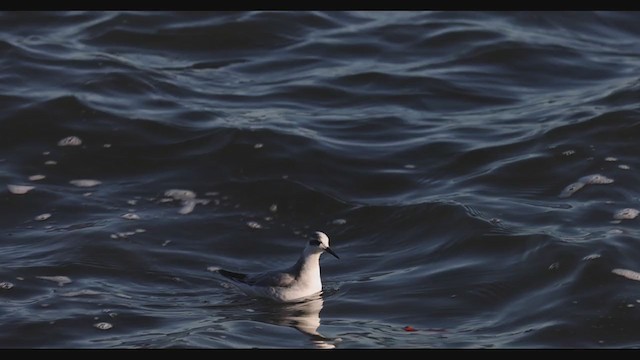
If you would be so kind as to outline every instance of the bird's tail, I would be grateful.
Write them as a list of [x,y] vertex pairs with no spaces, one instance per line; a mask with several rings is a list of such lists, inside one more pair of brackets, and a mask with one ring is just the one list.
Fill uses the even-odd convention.
[[225,270],[221,269],[220,269],[216,271],[219,273],[223,276],[232,280],[240,281],[244,281],[247,276],[246,274],[238,273]]

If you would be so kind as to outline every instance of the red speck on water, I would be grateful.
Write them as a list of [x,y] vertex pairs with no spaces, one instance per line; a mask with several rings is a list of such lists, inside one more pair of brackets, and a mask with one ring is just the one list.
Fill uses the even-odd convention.
[[411,326],[405,326],[403,329],[408,332],[413,332],[417,331],[416,329]]

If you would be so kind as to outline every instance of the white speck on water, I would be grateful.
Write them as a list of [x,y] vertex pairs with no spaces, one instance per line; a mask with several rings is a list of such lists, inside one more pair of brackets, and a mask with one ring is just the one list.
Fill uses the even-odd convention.
[[628,308],[632,308],[636,306],[633,304],[628,304],[626,305]]
[[87,192],[82,194],[84,197],[89,197],[94,193],[90,192]]
[[142,233],[146,232],[146,229],[139,228],[134,230],[136,231],[134,232],[138,233]]
[[[606,232],[609,234],[614,235],[616,235],[623,234],[624,232],[623,230],[619,229],[612,229]],[[619,221],[618,222],[619,224]]]
[[32,175],[27,178],[31,181],[38,181],[44,179],[45,179],[45,175],[38,174],[36,175]]
[[104,146],[102,147],[106,148],[110,148],[112,145],[108,143],[106,143],[102,145]]
[[59,287],[64,285],[72,282],[70,278],[66,276],[36,276],[36,278],[51,281],[58,283]]
[[616,268],[611,271],[611,272],[615,274],[619,275],[631,280],[640,281],[640,273],[631,270],[625,269]]
[[210,266],[206,268],[207,271],[214,272],[220,270],[220,267],[214,266]]
[[575,150],[568,150],[561,153],[563,154],[561,155],[568,156],[575,154]]
[[57,161],[52,160],[48,160],[44,162],[44,164],[50,166],[57,165]]
[[415,165],[411,164],[408,164],[404,165],[404,168],[409,169],[415,169],[416,167]]
[[92,179],[75,179],[70,181],[69,182],[69,183],[75,186],[80,187],[93,187],[101,184],[101,181]]
[[161,198],[159,201],[159,202],[164,203],[168,202],[172,202],[175,200],[172,198]]
[[107,322],[100,322],[93,325],[93,326],[101,330],[108,330],[112,328],[113,326],[113,325]]
[[0,289],[6,290],[10,289],[14,287],[14,284],[10,282],[2,281],[4,282],[0,282]]
[[162,247],[164,247],[170,243],[171,243],[171,240],[167,240],[162,243]]
[[625,209],[618,210],[613,216],[614,219],[620,220],[633,219],[637,217],[640,212],[639,210],[632,208],[623,208]]
[[251,312],[252,313],[256,311],[253,309],[248,308],[244,310],[247,312]]
[[343,219],[339,218],[341,219],[336,219],[332,221],[332,224],[337,225],[343,225],[347,223],[347,220],[345,219]]
[[246,223],[247,226],[253,229],[261,229],[262,227],[262,225],[255,221],[250,221]]
[[137,200],[133,200],[133,199],[131,200],[127,200],[127,204],[134,206],[137,204]]
[[599,254],[591,254],[589,255],[588,255],[582,258],[582,260],[586,260],[584,261],[596,259],[601,257],[601,255]]
[[36,187],[23,185],[18,185],[8,184],[7,187],[9,191],[13,194],[17,194],[20,195],[25,194],[30,191],[34,189]]
[[548,267],[548,270],[557,270],[560,266],[559,262],[556,262],[552,264]]
[[264,145],[261,143],[256,143],[254,146],[255,149],[259,149],[263,147]]
[[618,168],[626,170],[629,170],[630,168],[630,166],[625,164],[622,164],[618,165]]
[[110,234],[110,238],[113,239],[118,239],[118,235],[116,234]]
[[273,204],[269,207],[269,211],[273,213],[277,212],[278,210],[278,205],[274,203],[275,204]]
[[269,222],[273,220],[273,217],[269,216],[263,218],[264,220]]
[[43,154],[42,155],[46,156],[50,155],[50,151],[45,151],[41,153]]
[[40,215],[39,215],[34,218],[37,221],[43,221],[48,219],[52,216],[51,215],[50,213],[45,213]]
[[128,220],[139,220],[140,218],[140,216],[134,213],[125,213],[127,214],[123,214],[121,217]]
[[74,136],[70,136],[62,139],[58,141],[58,146],[78,146],[82,144],[82,140],[78,137]]
[[614,157],[607,157],[606,156],[605,161],[610,162],[614,162],[618,161],[618,159]]
[[114,317],[118,316],[118,313],[112,312],[107,314],[112,318],[116,318]]
[[121,293],[114,293],[114,295],[122,298],[128,299],[132,299],[134,297]]
[[22,281],[25,279],[22,277],[16,277],[17,280]]
[[219,192],[207,192],[206,191],[205,196],[215,196],[219,195]]

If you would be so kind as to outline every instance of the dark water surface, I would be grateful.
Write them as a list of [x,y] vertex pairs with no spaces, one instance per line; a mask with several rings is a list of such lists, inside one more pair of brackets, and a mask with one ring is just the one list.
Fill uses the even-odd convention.
[[[630,209],[625,220],[613,217],[618,210],[640,208],[640,13],[542,12],[261,12],[233,13],[10,12],[0,14],[0,283],[0,347],[162,348],[167,347],[242,348],[422,348],[639,347],[640,339],[640,221]],[[247,298],[229,287],[210,271],[213,266],[248,272],[292,265],[315,229],[326,232],[341,260],[325,255],[321,260],[325,291],[321,300],[285,305]],[[172,188],[194,191],[195,203],[164,196]],[[71,135],[81,139],[80,146],[58,146],[58,142]]]

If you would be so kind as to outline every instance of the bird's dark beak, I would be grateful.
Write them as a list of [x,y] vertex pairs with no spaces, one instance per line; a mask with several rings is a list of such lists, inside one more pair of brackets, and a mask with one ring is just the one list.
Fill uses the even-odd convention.
[[338,259],[339,259],[339,257],[333,250],[328,247],[324,250],[329,253]]

